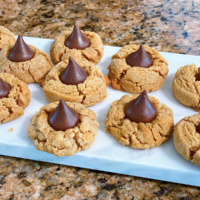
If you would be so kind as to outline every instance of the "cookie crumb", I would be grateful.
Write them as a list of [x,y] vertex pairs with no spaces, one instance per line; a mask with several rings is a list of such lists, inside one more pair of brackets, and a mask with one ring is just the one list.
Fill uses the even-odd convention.
[[10,128],[9,131],[12,132],[13,130],[13,128]]

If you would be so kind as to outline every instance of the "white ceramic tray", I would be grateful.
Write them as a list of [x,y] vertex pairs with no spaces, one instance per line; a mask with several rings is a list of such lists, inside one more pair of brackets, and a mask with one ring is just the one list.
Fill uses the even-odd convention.
[[[29,105],[25,110],[25,115],[13,121],[0,125],[0,154],[2,155],[11,156],[35,160],[61,164],[104,171],[130,175],[179,183],[191,185],[200,186],[200,168],[181,157],[174,148],[172,138],[161,146],[152,149],[142,150],[137,150],[126,146],[122,146],[118,141],[113,138],[111,134],[105,132],[104,122],[106,115],[111,103],[127,93],[114,90],[110,85],[107,89],[109,95],[104,101],[89,108],[95,111],[99,125],[98,134],[91,148],[85,151],[82,151],[71,157],[57,157],[54,155],[36,150],[31,139],[27,136],[26,131],[31,119],[42,106],[48,103],[40,86],[36,84],[29,84],[29,88],[31,91],[31,101]],[[157,98],[163,103],[170,107],[173,111],[175,124],[181,119],[186,116],[192,115],[196,113],[192,108],[187,108],[177,101],[173,95],[171,88],[174,75],[178,68],[186,64],[195,63],[198,67],[200,64],[200,57],[170,53],[160,53],[165,57],[169,64],[169,73],[163,86],[158,91],[149,93],[151,95]],[[108,72],[107,67],[110,63],[112,55],[117,52],[120,48],[116,47],[105,46],[104,56],[100,63],[97,65],[106,76]],[[50,46],[53,40],[27,37],[23,37],[27,44],[31,44],[49,53]],[[10,128],[14,128],[12,132],[9,131]]]

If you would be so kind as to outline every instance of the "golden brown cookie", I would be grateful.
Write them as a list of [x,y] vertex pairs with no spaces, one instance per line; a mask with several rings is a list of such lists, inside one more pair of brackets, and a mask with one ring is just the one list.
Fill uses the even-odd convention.
[[55,102],[46,105],[40,109],[40,110],[31,120],[30,126],[28,127],[27,132],[28,135],[33,141],[36,149],[50,153],[60,157],[61,156],[71,156],[80,151],[81,150],[86,150],[91,146],[95,139],[96,134],[98,129],[98,123],[96,120],[96,114],[91,110],[87,108],[81,104],[66,102],[68,106],[76,110],[80,115],[80,121],[78,125],[73,128],[68,129],[65,131],[56,131],[49,125],[48,120],[48,114],[56,108],[59,102]]
[[7,45],[1,50],[0,55],[0,73],[9,73],[14,75],[26,83],[31,83],[36,82],[42,86],[45,79],[46,74],[52,69],[53,65],[53,64],[50,59],[50,56],[45,52],[31,45],[28,46],[31,47],[31,48],[35,53],[34,57],[30,60],[22,62],[13,62],[8,59],[9,52],[11,51],[14,45]]
[[186,117],[179,121],[174,128],[173,137],[174,145],[179,154],[188,160],[195,164],[200,166],[200,135],[197,131],[196,128],[200,123],[200,114],[194,114],[196,115]]
[[95,64],[99,63],[103,55],[104,47],[102,42],[101,39],[98,34],[93,32],[87,31],[83,31],[84,35],[89,39],[91,43],[89,47],[83,50],[73,49],[71,49],[65,46],[64,43],[67,37],[70,36],[71,32],[72,31],[65,30],[67,31],[63,31],[60,36],[57,37],[55,41],[51,44],[50,50],[50,54],[54,62],[57,63],[61,61],[67,61],[69,58],[70,57],[74,58],[75,60],[78,59],[87,60],[94,64]]
[[160,103],[160,101],[153,97],[149,96],[149,100],[153,103],[157,111],[157,116],[152,122],[148,123],[140,123],[132,122],[126,118],[124,111],[125,105],[134,99],[135,99],[140,95],[125,95],[119,100],[114,101],[111,106],[107,114],[106,119],[104,123],[106,127],[106,131],[111,133],[120,143],[124,145],[128,145],[134,148],[144,149],[151,148],[161,145],[164,142],[169,139],[173,131],[174,123],[173,118],[173,114],[172,110],[165,105]]
[[15,77],[14,75],[6,73],[0,73],[0,78],[5,82],[11,87],[8,97],[0,99],[0,124],[3,123],[13,120],[23,115],[24,114],[24,110],[28,105],[30,101],[30,91],[28,88],[27,84]]
[[200,81],[195,81],[195,76],[198,72],[198,70],[195,64],[190,64],[192,65],[186,65],[182,67],[179,68],[176,73],[173,81],[172,90],[176,99],[182,103],[184,105],[190,107],[194,107],[196,111],[200,111]]
[[132,67],[126,63],[126,57],[133,52],[137,51],[138,50],[140,46],[135,44],[131,44],[123,47],[115,54],[112,56],[112,60],[110,65],[108,66],[109,74],[108,72],[108,77],[111,81],[113,88],[117,90],[126,91],[130,93],[141,93],[144,89],[148,92],[158,90],[163,84],[167,75],[169,70],[168,68],[168,64],[164,57],[154,49],[150,47],[146,46],[144,46],[145,51],[149,54],[152,60],[153,64],[152,66],[148,68],[136,67]]
[[94,105],[104,100],[107,96],[107,91],[106,87],[109,83],[109,82],[108,78],[104,75],[98,67],[91,63],[85,60],[77,60],[76,58],[76,61],[80,67],[84,68],[88,74],[88,76],[84,82],[77,85],[67,85],[61,82],[59,77],[62,71],[67,67],[68,63],[68,61],[64,62],[62,61],[55,66],[48,74],[46,77],[43,89],[45,94],[46,98],[51,102],[57,101],[61,99],[72,102],[80,103],[86,106],[86,107]]
[[5,46],[9,44],[12,45],[14,45],[16,41],[14,34],[12,32],[6,28],[2,26],[0,26],[0,50]]

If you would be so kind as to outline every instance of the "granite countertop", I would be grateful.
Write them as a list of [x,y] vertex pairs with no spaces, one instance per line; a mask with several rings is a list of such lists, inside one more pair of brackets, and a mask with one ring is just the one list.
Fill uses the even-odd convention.
[[[82,30],[88,30],[97,32],[102,39],[105,45],[120,46],[132,43],[145,44],[150,46],[160,51],[199,55],[199,51],[200,39],[199,35],[200,29],[200,17],[199,13],[200,5],[200,1],[194,0],[187,1],[175,0],[116,0],[112,1],[104,0],[56,0],[1,0],[0,7],[0,24],[11,30],[16,35],[21,34],[27,36],[46,38],[54,38],[59,35],[61,31],[72,28],[75,20]],[[187,200],[200,199],[200,189],[195,187],[129,176],[59,165],[0,156],[0,199],[4,200],[21,199],[54,199],[72,200],[81,199],[94,200],[98,199],[107,200],[113,199],[134,200],[166,200],[170,199],[179,200]]]

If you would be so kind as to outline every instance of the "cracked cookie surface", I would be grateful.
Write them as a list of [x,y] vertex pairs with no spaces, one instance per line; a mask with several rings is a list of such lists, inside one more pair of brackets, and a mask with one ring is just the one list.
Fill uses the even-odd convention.
[[190,107],[194,107],[196,111],[200,111],[200,81],[195,81],[195,76],[198,72],[198,70],[195,64],[190,64],[192,65],[186,65],[182,67],[179,68],[176,73],[173,82],[172,89],[173,93],[177,100],[183,104],[184,105]]
[[104,100],[107,96],[107,91],[106,87],[109,83],[109,82],[108,78],[104,75],[98,67],[91,63],[87,61],[79,60],[76,59],[76,61],[80,67],[84,68],[88,74],[88,76],[84,82],[77,85],[67,85],[61,82],[59,77],[62,71],[67,67],[68,63],[68,61],[64,62],[62,61],[55,66],[48,74],[46,77],[43,89],[45,94],[46,98],[51,102],[57,101],[61,99],[72,102],[80,103],[86,106],[91,106],[96,104]]
[[28,88],[27,84],[15,77],[14,75],[6,73],[0,73],[0,78],[5,82],[10,85],[11,89],[8,95],[8,97],[0,99],[0,124],[3,123],[13,120],[23,115],[25,107],[27,107],[30,101],[30,91]]
[[0,50],[5,46],[9,44],[14,45],[16,41],[14,34],[9,30],[6,28],[2,26],[0,26]]
[[42,87],[44,82],[46,74],[52,69],[53,65],[53,64],[50,59],[50,56],[45,52],[31,45],[28,45],[35,53],[34,57],[30,60],[22,62],[13,62],[8,59],[9,52],[13,49],[13,45],[7,45],[1,50],[0,55],[0,73],[9,73],[14,75],[17,77],[21,80],[28,84],[31,83],[36,82],[41,85]]
[[136,67],[132,67],[126,63],[126,58],[129,54],[138,50],[139,46],[139,45],[130,44],[123,47],[115,54],[112,56],[112,60],[110,65],[108,66],[109,74],[108,72],[108,77],[111,81],[112,87],[117,90],[126,91],[130,93],[141,93],[144,89],[148,92],[158,90],[163,84],[167,75],[169,70],[168,68],[168,64],[164,57],[154,49],[150,47],[146,46],[144,46],[145,51],[149,54],[152,60],[153,64],[152,66],[148,68]]
[[83,105],[78,103],[66,102],[66,104],[74,109],[79,113],[80,117],[80,122],[76,127],[68,129],[65,131],[56,131],[52,128],[50,126],[48,122],[48,116],[50,112],[54,110],[57,106],[59,102],[54,102],[46,105],[40,109],[40,110],[31,120],[30,126],[28,127],[27,132],[28,135],[33,141],[36,149],[50,153],[60,157],[61,156],[71,156],[80,151],[81,150],[86,150],[91,146],[95,139],[96,134],[98,129],[98,123],[96,120],[96,114],[92,110],[88,109]]
[[179,154],[185,158],[195,164],[200,166],[200,135],[196,130],[196,126],[198,126],[200,122],[200,114],[194,114],[196,115],[186,117],[179,121],[174,128],[173,137],[174,145]]
[[85,36],[89,39],[91,43],[90,46],[83,50],[73,49],[71,49],[65,46],[64,43],[67,37],[68,39],[69,35],[70,37],[71,31],[65,30],[67,31],[63,31],[60,36],[57,37],[55,41],[51,44],[50,50],[50,54],[54,62],[57,63],[61,61],[67,61],[69,58],[70,57],[74,58],[75,60],[78,59],[87,60],[94,64],[95,64],[99,63],[103,55],[104,47],[102,42],[101,39],[98,34],[93,32],[87,31],[82,31]]
[[173,114],[172,110],[165,105],[160,103],[160,101],[153,97],[149,96],[149,100],[153,103],[157,111],[157,116],[152,122],[148,123],[140,123],[132,122],[126,118],[124,111],[125,106],[131,101],[140,95],[125,95],[119,100],[114,101],[111,106],[107,114],[106,119],[104,123],[106,127],[106,131],[111,133],[120,143],[124,145],[128,145],[134,148],[144,149],[151,148],[161,145],[164,142],[169,139],[173,131],[174,123],[173,118]]

